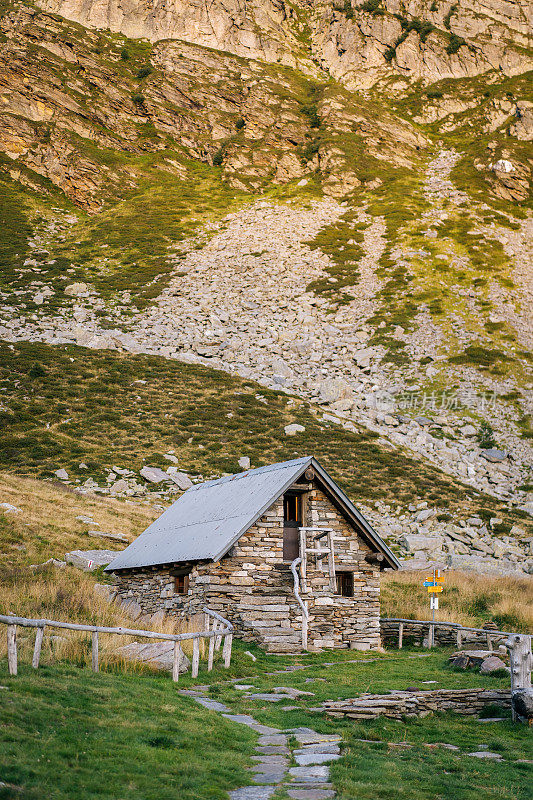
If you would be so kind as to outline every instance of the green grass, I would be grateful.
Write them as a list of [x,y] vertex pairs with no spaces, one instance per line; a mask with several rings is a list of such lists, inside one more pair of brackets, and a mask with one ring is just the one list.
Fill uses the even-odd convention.
[[0,667],[2,684],[9,687],[0,691],[2,725],[0,731],[0,799],[38,800],[45,796],[55,800],[116,800],[127,797],[131,800],[190,800],[227,798],[227,791],[245,783],[248,776],[244,769],[256,738],[251,732],[201,708],[190,699],[180,697],[168,678],[101,673],[96,676],[87,670],[65,665],[40,668],[38,673],[23,665],[17,678],[9,678],[4,662]]
[[[212,673],[204,672],[204,660],[196,682],[188,675],[180,676],[181,689],[196,683],[209,684],[208,694],[240,713],[250,713],[260,722],[284,729],[304,725],[324,733],[342,735],[342,758],[331,766],[332,779],[340,800],[383,800],[390,797],[407,797],[411,800],[439,800],[448,796],[462,800],[474,800],[482,795],[490,800],[525,800],[530,797],[531,765],[517,762],[530,757],[530,734],[526,726],[511,724],[508,711],[502,711],[503,722],[481,724],[475,719],[449,713],[432,715],[423,719],[358,721],[335,720],[308,709],[327,699],[354,697],[365,691],[385,693],[392,689],[474,687],[506,688],[510,679],[452,670],[447,665],[448,651],[393,650],[385,654],[330,651],[321,654],[277,657],[236,641],[230,670],[223,670],[217,662]],[[94,673],[65,663],[43,666],[36,673],[26,664],[20,664],[18,677],[9,677],[4,659],[0,664],[0,702],[3,723],[0,732],[0,779],[11,786],[0,788],[0,797],[36,800],[45,794],[54,800],[122,798],[127,796],[135,800],[227,798],[226,791],[251,781],[245,770],[257,736],[248,730],[194,704],[192,700],[179,696],[169,677],[110,672]],[[315,697],[286,702],[301,709],[284,712],[280,706],[246,698],[227,681],[233,676],[263,692],[278,686],[288,686],[313,692]],[[501,763],[484,762],[467,756],[484,744],[504,757]],[[268,675],[286,665],[302,665],[305,669],[289,673]],[[443,742],[460,748],[451,752],[438,745]],[[243,651],[249,650],[258,658],[254,663]]]
[[357,263],[363,254],[363,250],[360,244],[363,240],[363,235],[360,224],[353,224],[358,212],[351,210],[342,216],[338,222],[321,229],[314,239],[307,243],[311,249],[318,249],[330,257],[333,264],[326,267],[327,277],[322,277],[312,282],[307,286],[307,290],[324,296],[338,304],[344,304],[353,299],[355,295],[345,290],[349,287],[356,287],[359,277]]
[[[479,503],[508,519],[510,512],[492,498],[472,499],[472,491],[430,466],[422,464],[398,450],[385,449],[369,431],[352,432],[319,419],[315,410],[306,403],[219,371],[157,357],[120,355],[111,351],[97,351],[71,346],[56,347],[22,341],[14,346],[0,345],[0,386],[5,410],[0,415],[3,430],[0,466],[25,476],[48,477],[60,466],[66,468],[72,479],[102,478],[113,463],[139,470],[144,463],[168,466],[162,454],[174,449],[181,468],[193,474],[208,475],[239,471],[237,458],[248,454],[254,467],[307,454],[316,455],[342,484],[355,502],[385,499],[397,505],[421,497],[440,507],[472,514]],[[305,431],[297,439],[285,437],[283,427],[293,421],[304,425]],[[79,462],[87,463],[89,470],[79,470]]]
[[[332,779],[340,800],[383,800],[390,797],[404,797],[417,800],[435,800],[451,796],[460,800],[475,800],[480,794],[493,799],[524,800],[529,797],[531,765],[516,763],[518,759],[530,758],[530,735],[526,727],[511,724],[508,711],[502,710],[503,722],[481,724],[475,719],[450,713],[433,715],[427,718],[399,721],[380,719],[373,721],[334,720],[308,710],[326,700],[354,697],[363,692],[386,693],[392,689],[421,688],[507,688],[510,678],[482,676],[472,671],[454,671],[447,666],[449,651],[439,650],[430,653],[416,649],[390,652],[386,654],[329,651],[319,655],[295,657],[290,663],[306,665],[306,669],[291,673],[271,675],[273,658],[262,655],[241,674],[237,661],[234,672],[261,693],[281,685],[313,692],[314,697],[286,703],[299,706],[301,710],[281,711],[284,702],[274,704],[243,697],[243,693],[219,681],[211,691],[212,695],[241,713],[250,713],[262,723],[284,728],[305,725],[324,733],[337,733],[343,736],[343,758],[331,766]],[[499,764],[485,763],[466,755],[485,743],[505,759]],[[435,745],[442,742],[460,747],[460,752],[451,752]],[[424,685],[426,680],[435,680],[436,684]],[[279,669],[286,659],[278,659]]]

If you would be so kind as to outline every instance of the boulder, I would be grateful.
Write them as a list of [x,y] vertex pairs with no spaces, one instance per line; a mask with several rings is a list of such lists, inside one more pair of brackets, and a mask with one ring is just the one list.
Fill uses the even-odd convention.
[[284,427],[284,431],[286,436],[293,436],[298,433],[302,433],[305,431],[305,427],[301,425],[296,423],[292,423]]
[[193,483],[187,474],[183,472],[170,472],[170,467],[169,469],[168,476],[181,490],[185,491],[192,487]]
[[[141,663],[158,670],[172,671],[173,661],[173,642],[169,641],[149,643],[135,642],[119,647],[115,652],[119,656],[127,661]],[[179,673],[187,671],[190,665],[189,659],[181,652],[179,662]]]
[[99,567],[108,565],[119,553],[119,551],[105,550],[90,550],[86,551],[76,550],[65,554],[65,558],[66,562],[71,564],[76,567],[89,572],[96,570]]
[[68,474],[66,470],[62,468],[61,468],[57,470],[56,470],[54,474],[58,479],[63,480],[68,480]]
[[142,613],[142,609],[139,603],[133,598],[127,598],[120,603],[120,607],[123,613],[124,613],[133,620],[137,620],[141,617]]
[[507,669],[506,665],[502,659],[495,655],[491,655],[483,660],[480,667],[480,674],[490,674],[500,669]]
[[490,448],[481,452],[481,457],[492,463],[496,463],[504,461],[507,456],[505,452],[496,448]]
[[94,593],[104,599],[108,602],[112,602],[116,595],[116,592],[112,586],[108,584],[104,584],[96,583],[93,588]]
[[155,484],[159,483],[163,481],[172,480],[169,474],[161,469],[156,467],[144,466],[140,471],[140,475],[150,482]]
[[161,625],[165,621],[166,617],[166,612],[161,609],[151,615],[150,620],[150,625],[155,626]]
[[250,458],[247,456],[243,456],[238,459],[238,463],[239,467],[245,471],[250,469],[251,463]]
[[96,530],[88,530],[88,535],[93,537],[100,538],[109,539],[115,541],[127,543],[129,542],[128,538],[122,534],[114,534]]
[[435,552],[442,550],[443,538],[442,536],[425,536],[421,534],[405,534],[401,538],[399,544],[406,550],[413,553],[419,551]]
[[343,378],[331,378],[322,381],[319,385],[320,400],[325,403],[331,403],[344,398],[352,396],[352,390],[348,383]]
[[88,291],[88,287],[86,283],[80,282],[76,282],[65,287],[64,292],[67,296],[77,297],[86,294]]

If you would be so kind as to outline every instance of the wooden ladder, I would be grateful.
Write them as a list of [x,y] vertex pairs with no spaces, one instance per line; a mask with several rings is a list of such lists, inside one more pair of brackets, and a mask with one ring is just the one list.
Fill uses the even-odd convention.
[[[299,528],[300,534],[300,545],[299,549],[301,561],[300,565],[300,577],[301,591],[305,593],[308,591],[306,581],[307,573],[308,555],[315,555],[317,558],[317,564],[318,568],[322,568],[322,557],[327,556],[328,562],[329,585],[332,592],[336,592],[336,585],[334,555],[333,529],[329,528],[321,528],[314,526],[304,526]],[[307,547],[307,533],[315,534],[313,538],[315,545],[314,547]],[[327,538],[327,546],[321,546],[320,539]]]

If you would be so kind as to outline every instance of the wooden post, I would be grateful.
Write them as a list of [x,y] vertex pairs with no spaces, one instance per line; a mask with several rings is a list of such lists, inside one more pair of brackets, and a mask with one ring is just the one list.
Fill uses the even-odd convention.
[[330,591],[335,594],[336,590],[335,567],[334,554],[334,550],[333,531],[329,531],[327,535],[328,549],[329,549],[328,558],[328,567],[329,577]]
[[173,659],[172,678],[174,682],[177,682],[179,678],[179,666],[181,651],[180,643],[175,640],[173,648]]
[[305,652],[308,648],[308,605],[307,601],[304,601],[305,613],[302,612],[302,647]]
[[99,652],[98,647],[99,649],[98,636],[98,631],[92,631],[92,669],[95,673],[99,671]]
[[7,645],[8,661],[9,675],[17,675],[17,652],[16,629],[16,625],[7,625]]
[[223,657],[224,667],[229,669],[231,660],[232,640],[232,634],[227,634],[224,638]]
[[306,582],[307,564],[307,550],[306,539],[307,533],[305,529],[300,529],[299,535],[300,537],[300,552],[299,554],[301,559],[300,568],[300,574],[301,578],[300,583],[301,592],[306,594],[307,590]]
[[193,652],[191,672],[191,677],[197,677],[199,669],[199,660],[200,654],[199,641],[199,637],[195,637],[193,640]]
[[435,625],[432,623],[429,624],[428,637],[428,648],[433,648],[434,646],[434,638],[435,640],[434,631]]
[[[218,634],[215,638],[215,648],[217,652],[219,651],[222,643],[222,635]],[[213,627],[213,629],[220,630],[223,626],[217,622],[215,620],[215,623]]]
[[40,655],[43,638],[44,632],[44,627],[38,627],[37,629],[32,662],[32,668],[37,669],[39,665]]
[[400,621],[399,625],[398,638],[398,648],[402,650],[403,644],[403,637],[404,623]]
[[215,645],[215,636],[212,636],[209,640],[208,659],[207,672],[211,671],[213,666],[214,655]]
[[[531,672],[533,667],[532,640],[531,636],[517,634],[513,634],[506,640],[505,645],[509,653],[510,658],[511,680],[511,695],[522,689],[531,690],[532,685],[531,680]],[[512,719],[516,722],[517,715],[515,710],[514,703],[512,703]]]

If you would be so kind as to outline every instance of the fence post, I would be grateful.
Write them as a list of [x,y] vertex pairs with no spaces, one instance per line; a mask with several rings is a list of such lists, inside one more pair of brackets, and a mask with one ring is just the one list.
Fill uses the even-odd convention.
[[37,669],[39,665],[40,655],[43,638],[44,632],[44,626],[37,628],[35,643],[32,661],[32,668]]
[[98,663],[99,659],[99,655],[98,648],[99,647],[98,640],[98,632],[93,630],[92,635],[92,670],[97,673],[99,669],[99,665]]
[[398,639],[398,648],[402,650],[403,644],[403,634],[404,626],[403,622],[399,622]]
[[199,660],[200,654],[199,641],[199,637],[195,637],[193,640],[193,654],[191,672],[191,677],[197,677],[199,669]]
[[434,646],[435,633],[434,628],[435,630],[435,625],[432,623],[429,624],[428,635],[428,648],[433,648]]
[[[208,659],[207,672],[211,671],[213,667],[214,654],[215,644],[215,636],[211,636],[209,640]],[[215,630],[215,627],[212,629]]]
[[[219,651],[221,646],[222,640],[222,636],[218,634],[215,638],[215,648],[218,652]],[[219,631],[222,627],[222,625],[219,625],[215,620],[214,624],[213,629]]]
[[225,635],[224,642],[223,653],[224,665],[225,669],[230,667],[232,644],[232,633]]
[[174,682],[177,682],[179,678],[179,664],[181,649],[179,641],[175,641],[173,649],[173,659],[172,678]]
[[16,629],[16,625],[7,625],[7,641],[8,661],[9,675],[17,675],[17,652]]

